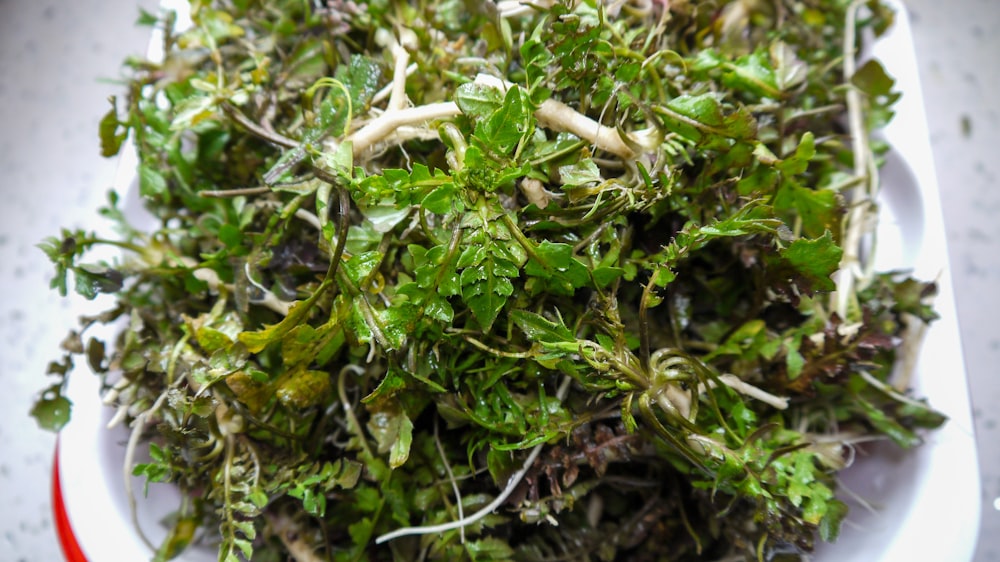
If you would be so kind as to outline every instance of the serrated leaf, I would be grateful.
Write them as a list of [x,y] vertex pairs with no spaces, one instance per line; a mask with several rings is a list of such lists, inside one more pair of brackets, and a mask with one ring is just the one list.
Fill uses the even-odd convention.
[[456,89],[454,101],[463,113],[475,119],[483,119],[494,113],[503,103],[504,97],[501,91],[497,88],[473,82],[462,84]]
[[838,270],[843,253],[842,249],[836,244],[831,233],[827,230],[822,237],[814,239],[798,239],[794,241],[780,252],[781,256],[791,264],[793,268],[806,278],[815,290],[824,291],[834,290],[836,286],[830,276]]
[[483,245],[482,252],[477,250],[468,261],[478,260],[478,264],[464,268],[460,275],[463,301],[468,305],[474,316],[484,330],[488,331],[515,288],[509,279],[518,276],[518,268],[507,259],[496,257],[496,244]]
[[730,144],[727,139],[744,140],[752,140],[756,133],[756,122],[751,114],[743,107],[727,112],[715,95],[709,93],[697,95],[681,95],[671,100],[664,106],[654,107],[654,111],[660,115],[665,126],[676,133],[707,148],[716,149],[726,148]]
[[545,343],[564,342],[573,342],[575,338],[570,330],[560,322],[553,322],[538,314],[522,310],[511,311],[511,318],[515,323],[531,340]]
[[786,180],[778,190],[774,202],[775,210],[787,217],[789,223],[794,222],[796,216],[802,220],[802,233],[808,237],[813,238],[822,236],[824,232],[837,228],[841,214],[841,210],[837,193],[829,189],[810,189],[799,185]]
[[[492,113],[488,118],[477,123],[474,134],[475,139],[483,144],[487,151],[506,156],[530,131],[529,121],[531,116],[526,107],[521,89],[516,87],[508,90],[501,106]],[[467,160],[469,155],[467,150]]]

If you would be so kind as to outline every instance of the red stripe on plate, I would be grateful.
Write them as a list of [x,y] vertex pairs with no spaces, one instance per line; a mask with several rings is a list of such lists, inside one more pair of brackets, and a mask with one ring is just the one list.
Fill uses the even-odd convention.
[[59,466],[59,446],[57,441],[53,463],[52,478],[52,499],[55,524],[58,537],[62,550],[67,562],[88,562],[74,534],[64,505],[61,487],[61,482]]

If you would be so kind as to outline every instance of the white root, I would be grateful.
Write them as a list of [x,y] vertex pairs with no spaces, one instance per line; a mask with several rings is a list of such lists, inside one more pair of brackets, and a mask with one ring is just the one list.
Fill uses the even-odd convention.
[[[603,125],[561,102],[551,99],[542,102],[535,115],[541,126],[560,132],[568,132],[593,144],[596,148],[616,155],[625,160],[632,160],[636,158],[636,154],[624,141],[617,130]],[[495,77],[479,73],[475,80],[476,83],[504,90],[518,86]],[[646,140],[644,135],[637,136],[633,134],[628,138],[637,144],[642,144],[641,140]]]
[[[788,398],[774,395],[742,380],[736,375],[727,373],[719,376],[718,380],[728,387],[737,392],[744,395],[758,400],[780,410],[784,410],[788,408]],[[700,385],[699,389],[709,390],[717,387],[716,381],[709,381],[707,385]]]
[[418,41],[413,31],[405,28],[399,28],[399,42],[387,29],[380,29],[376,34],[376,42],[389,51],[394,60],[394,70],[389,92],[389,100],[386,110],[391,111],[402,109],[407,105],[405,87],[410,56],[406,47],[416,47]]
[[291,518],[283,514],[276,515],[268,514],[266,516],[272,531],[279,539],[287,550],[293,561],[300,562],[322,562],[324,559],[314,552],[314,550],[302,537],[297,526]]
[[744,381],[735,375],[731,374],[724,374],[719,376],[719,380],[727,386],[740,393],[766,403],[781,411],[788,408],[788,398],[776,396],[765,391]]
[[633,160],[636,156],[632,149],[624,142],[616,129],[605,126],[580,113],[564,103],[552,99],[548,99],[542,103],[536,113],[536,117],[541,125],[556,131],[571,133],[595,145],[598,149],[610,152],[625,160]]
[[496,3],[497,9],[501,17],[506,18],[519,17],[533,13],[537,10],[548,10],[556,3],[552,0],[537,0],[533,1],[519,0],[501,0]]
[[[371,100],[371,105],[376,105],[387,99],[394,90],[396,82],[395,73],[393,82],[385,86],[374,94]],[[411,63],[405,68],[404,77],[409,77],[417,70],[418,66],[416,63]]]
[[[413,138],[428,139],[437,138],[437,132],[426,128],[427,123],[460,115],[461,111],[455,102],[439,102],[413,107],[402,107],[405,103],[405,79],[409,70],[407,52],[397,44],[392,43],[396,64],[390,97],[386,111],[344,139],[351,142],[353,155],[357,157],[380,143],[388,142],[399,143]],[[637,155],[621,136],[617,129],[603,125],[559,101],[549,99],[542,103],[535,115],[540,125],[555,131],[571,133],[589,142],[597,149],[611,153],[625,160],[634,160]],[[517,86],[492,76],[481,74],[474,79],[476,83],[505,90]],[[638,131],[627,135],[631,143],[645,147],[656,143],[656,135],[646,131]]]
[[373,146],[377,144],[401,127],[421,125],[433,121],[457,116],[462,112],[454,102],[439,102],[416,107],[387,111],[345,139],[353,143],[353,155],[357,157]]
[[[878,190],[878,179],[873,167],[864,121],[861,94],[856,87],[848,87],[846,95],[849,126],[854,157],[854,175],[864,181],[855,191],[858,198],[853,202],[844,226],[843,253],[836,281],[837,287],[831,298],[835,309],[842,319],[847,318],[856,283],[865,277],[861,270],[860,253],[861,241],[869,221],[867,219],[874,209],[874,200]],[[844,51],[843,78],[848,85],[856,70],[855,50],[857,13],[864,0],[855,0],[847,9],[843,47]]]

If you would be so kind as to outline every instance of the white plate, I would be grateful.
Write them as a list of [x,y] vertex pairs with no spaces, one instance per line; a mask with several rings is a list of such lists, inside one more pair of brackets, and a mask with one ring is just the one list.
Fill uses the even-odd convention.
[[895,26],[873,46],[871,55],[881,61],[903,94],[896,106],[896,116],[882,133],[893,148],[881,173],[883,188],[876,263],[880,270],[911,269],[916,278],[937,281],[939,293],[934,306],[941,318],[928,327],[916,364],[913,381],[914,396],[927,397],[931,405],[950,418],[941,429],[926,433],[926,442],[914,450],[902,451],[891,445],[874,447],[843,475],[844,484],[877,508],[874,514],[854,501],[838,542],[818,547],[814,561],[847,562],[930,560],[964,561],[972,559],[980,521],[980,481],[966,374],[960,339],[938,186],[908,14],[902,4],[895,0],[888,2],[897,12]]
[[[964,362],[961,349],[938,190],[909,23],[904,6],[892,0],[897,15],[895,27],[875,45],[872,54],[883,62],[903,95],[896,108],[896,117],[883,134],[894,148],[883,171],[883,201],[876,260],[882,270],[910,268],[918,278],[937,281],[940,293],[935,306],[941,318],[927,330],[916,368],[913,390],[950,418],[941,429],[927,434],[926,443],[914,450],[904,452],[892,446],[873,447],[843,475],[844,484],[876,508],[875,513],[853,504],[839,540],[833,545],[820,544],[813,559],[820,562],[890,562],[914,560],[971,560],[979,525],[980,505],[978,468]],[[98,400],[98,378],[80,371],[70,378],[68,394],[74,404],[72,420],[61,433],[58,453],[64,504],[77,541],[90,561],[150,559],[152,553],[136,538],[122,484],[125,430],[107,431],[103,428],[112,413]],[[171,486],[154,484],[139,510],[141,526],[155,544],[166,535],[161,519],[179,506],[179,493]],[[135,178],[135,155],[123,155],[117,185],[127,187]],[[182,559],[187,562],[214,561],[215,553],[204,549],[187,552]],[[160,40],[154,36],[150,56],[158,56]],[[141,492],[144,484],[141,478],[133,478],[133,488]],[[183,7],[183,2],[167,0],[165,6]]]

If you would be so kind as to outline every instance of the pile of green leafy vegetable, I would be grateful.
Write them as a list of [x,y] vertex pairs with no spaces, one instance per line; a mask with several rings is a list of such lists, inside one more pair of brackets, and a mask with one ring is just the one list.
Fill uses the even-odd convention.
[[[112,157],[129,138],[139,152],[138,190],[156,228],[130,227],[113,195],[102,213],[118,222],[120,240],[70,230],[42,245],[59,270],[53,284],[65,294],[70,277],[81,294],[115,293],[116,307],[84,322],[69,342],[106,381],[106,399],[133,430],[128,455],[148,446],[152,461],[134,465],[134,473],[179,487],[186,496],[155,559],[170,559],[193,540],[219,545],[219,560],[742,560],[794,556],[836,536],[848,508],[838,497],[837,473],[851,461],[853,443],[882,436],[908,448],[944,419],[890,379],[906,323],[930,321],[932,285],[869,270],[860,250],[872,227],[880,146],[869,134],[891,118],[892,82],[877,62],[854,63],[863,29],[875,36],[891,23],[892,13],[876,1],[508,0],[393,1],[191,0],[192,28],[176,32],[173,13],[141,19],[164,28],[164,61],[130,60],[130,93],[101,121],[102,152]],[[34,407],[40,422],[56,429],[66,422],[68,358],[51,369],[59,378]],[[117,342],[84,341],[86,328],[116,322],[123,330]],[[118,261],[86,262],[92,247],[111,244],[125,249]]]

